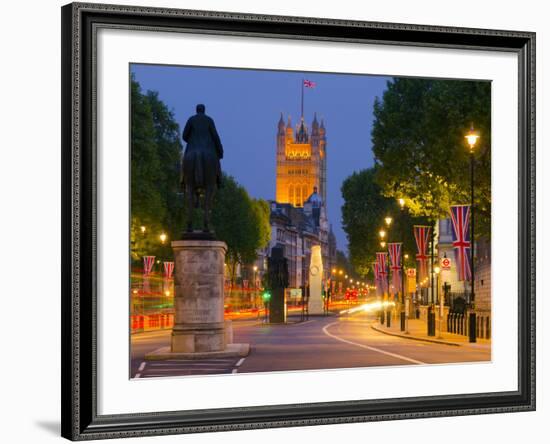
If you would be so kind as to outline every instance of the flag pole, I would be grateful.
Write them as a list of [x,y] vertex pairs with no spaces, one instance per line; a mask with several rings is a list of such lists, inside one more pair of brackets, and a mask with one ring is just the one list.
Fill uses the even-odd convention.
[[301,88],[301,117],[303,120],[304,114],[304,80],[302,77]]

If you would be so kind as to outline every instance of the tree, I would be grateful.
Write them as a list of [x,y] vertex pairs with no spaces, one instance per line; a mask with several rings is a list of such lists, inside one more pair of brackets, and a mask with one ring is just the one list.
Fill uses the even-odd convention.
[[131,83],[131,222],[130,226],[131,256],[132,260],[138,262],[145,255],[154,255],[160,257],[171,257],[169,242],[164,245],[160,242],[160,234],[165,232],[170,240],[175,237],[182,217],[182,203],[178,196],[178,163],[180,159],[182,147],[179,138],[179,128],[172,113],[154,92],[142,93],[139,83],[132,78]]
[[[403,242],[403,254],[408,252],[411,257],[416,253],[413,229],[413,225],[425,223],[425,219],[412,217],[406,210],[401,210],[396,199],[383,196],[383,191],[376,181],[377,168],[370,168],[359,172],[355,172],[344,181],[341,188],[344,204],[342,208],[342,223],[348,239],[350,262],[354,269],[361,277],[365,277],[369,272],[372,262],[376,260],[376,251],[388,251],[380,246],[379,229],[384,228],[388,233],[386,241]],[[392,223],[389,229],[384,226],[384,218],[388,216],[392,217]]]
[[[160,234],[164,232],[169,240],[178,238],[186,217],[186,211],[180,191],[179,174],[182,150],[179,127],[173,114],[159,98],[157,92],[142,93],[139,83],[132,77],[131,84],[131,228],[130,232],[131,250],[131,257],[134,262],[141,262],[143,255],[154,255],[161,258],[173,257],[169,242],[161,243]],[[233,281],[235,276],[236,266],[253,262],[256,258],[258,249],[263,248],[270,240],[269,206],[267,202],[260,199],[254,200],[249,197],[245,189],[229,176],[224,176],[222,186],[216,194],[212,216],[212,224],[218,238],[226,242],[228,246],[227,258]],[[199,212],[195,211],[194,217],[198,220]]]
[[426,216],[433,220],[449,216],[449,209],[451,204],[468,204],[470,200],[470,176],[468,148],[464,137],[473,122],[481,137],[475,155],[475,185],[476,235],[489,237],[491,204],[490,183],[490,148],[491,144],[490,125],[491,88],[489,82],[400,78],[390,81],[381,101],[377,99],[374,106],[374,123],[372,132],[373,150],[377,167],[376,180],[385,196],[405,199],[408,210],[415,216]]
[[337,250],[336,255],[336,268],[343,271],[343,274],[351,275],[356,278],[355,271],[350,262],[348,258],[344,252],[340,250]]
[[269,221],[269,207],[266,201],[258,200],[252,200],[244,188],[240,185],[230,176],[224,175],[222,179],[222,186],[216,194],[212,215],[212,222],[217,238],[225,242],[228,248],[226,256],[231,282],[234,283],[236,274],[237,265],[243,265],[253,262],[257,256],[257,250],[266,246],[269,241],[270,226]]

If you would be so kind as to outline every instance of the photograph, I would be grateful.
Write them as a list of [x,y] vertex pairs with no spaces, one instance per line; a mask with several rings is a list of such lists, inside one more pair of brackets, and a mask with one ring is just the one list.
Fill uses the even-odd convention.
[[130,103],[128,277],[128,310],[128,321],[130,379],[232,375],[247,373],[304,371],[395,366],[424,366],[492,362],[491,219],[491,133],[492,81],[325,72],[130,63],[128,77]]

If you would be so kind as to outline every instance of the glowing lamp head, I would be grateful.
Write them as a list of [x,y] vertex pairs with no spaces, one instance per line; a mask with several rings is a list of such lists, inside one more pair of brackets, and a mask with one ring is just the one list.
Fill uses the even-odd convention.
[[386,243],[385,241],[381,241],[380,244],[381,248],[385,248],[386,244]]
[[165,233],[161,233],[159,237],[160,237],[161,243],[163,243],[164,244],[167,238],[167,235]]
[[386,231],[384,230],[380,230],[379,233],[380,238],[383,239],[384,239],[386,235]]
[[465,136],[466,139],[468,143],[470,150],[471,154],[472,152],[473,154],[474,148],[479,138],[480,137],[478,132],[474,131],[473,124],[469,132]]
[[441,270],[439,266],[435,266],[437,267],[434,267],[434,272],[437,274],[439,274]]
[[391,218],[393,217],[388,216],[384,218],[386,225],[389,227],[391,224],[393,219]]
[[405,200],[403,198],[399,198],[398,200],[399,206],[400,204],[401,209],[403,209],[405,205]]
[[145,233],[146,229],[146,227],[144,226],[140,226],[141,233]]
[[255,272],[259,269],[258,268],[255,264],[253,267],[253,271]]

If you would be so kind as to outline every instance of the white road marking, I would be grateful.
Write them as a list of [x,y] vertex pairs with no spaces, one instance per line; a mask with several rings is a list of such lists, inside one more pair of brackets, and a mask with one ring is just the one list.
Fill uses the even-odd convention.
[[166,366],[171,366],[175,368],[180,368],[186,366],[219,366],[223,363],[213,363],[193,362],[187,362],[179,364],[159,363],[150,363],[149,368],[153,367],[154,368]]
[[233,374],[236,374],[238,370],[238,368],[234,368],[232,371]]
[[237,367],[238,367],[244,362],[245,358],[244,357],[240,359],[235,365]]
[[144,370],[146,363],[147,362],[142,362],[139,368],[138,369],[139,372],[142,372]]
[[140,378],[141,377],[141,373],[137,373],[135,376],[135,378]]
[[422,365],[427,363],[410,358],[397,354],[389,352],[373,347],[351,341],[341,338],[328,332],[328,328],[333,325],[338,324],[338,321],[328,324],[322,329],[325,334],[330,337],[339,341],[353,345],[373,351],[400,359],[406,361],[416,364],[420,364]]
[[175,368],[156,368],[150,369],[150,371],[157,372],[168,372],[189,371],[227,371],[230,370],[226,367],[207,367],[199,368],[195,367],[191,368],[185,368],[177,367]]

